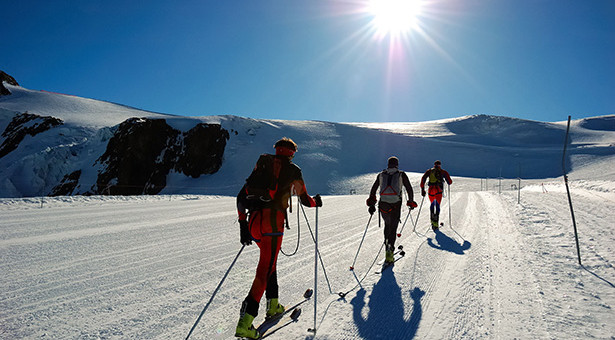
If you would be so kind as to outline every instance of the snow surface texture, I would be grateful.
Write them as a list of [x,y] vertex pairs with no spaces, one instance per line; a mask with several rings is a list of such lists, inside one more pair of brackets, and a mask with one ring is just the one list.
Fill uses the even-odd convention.
[[[48,195],[64,176],[78,170],[82,170],[79,186],[74,193],[89,193],[102,167],[96,161],[104,152],[109,140],[120,123],[132,117],[164,118],[175,129],[187,131],[199,123],[218,123],[230,133],[222,166],[217,173],[193,178],[177,173],[170,173],[163,194],[211,194],[235,195],[261,153],[273,152],[272,144],[284,135],[292,138],[300,145],[294,161],[302,168],[310,191],[325,194],[346,194],[365,191],[371,184],[375,173],[383,169],[389,156],[396,155],[400,160],[400,168],[406,171],[420,173],[431,167],[436,159],[442,160],[444,168],[454,175],[477,178],[555,178],[562,175],[562,153],[566,127],[566,122],[548,123],[484,115],[420,123],[338,123],[305,121],[259,120],[233,116],[184,117],[148,112],[116,104],[71,96],[32,90],[6,84],[13,94],[0,97],[0,132],[4,130],[14,115],[23,112],[62,119],[65,124],[35,136],[26,136],[17,149],[0,159],[0,197],[24,197]],[[603,116],[573,121],[566,165],[568,170],[578,170],[597,161],[615,161],[615,116]],[[614,172],[613,167],[604,170]]]
[[[431,232],[427,204],[423,204],[414,233],[412,222],[419,212],[413,210],[397,243],[403,245],[407,255],[381,275],[374,274],[378,266],[369,269],[382,245],[382,230],[373,218],[353,271],[349,271],[369,217],[365,205],[365,195],[325,196],[318,220],[319,245],[331,292],[320,267],[315,338],[306,330],[314,326],[313,300],[305,304],[299,321],[273,334],[271,339],[514,339],[612,339],[615,334],[615,236],[612,231],[615,218],[615,188],[613,180],[572,182],[572,193],[584,267],[578,265],[568,203],[562,181],[525,183],[519,205],[516,191],[458,191],[457,187],[477,183],[472,179],[454,177],[451,195],[443,200],[441,233]],[[176,196],[24,198],[0,200],[0,252],[2,272],[0,279],[0,339],[184,339],[240,249],[234,199],[226,196]],[[250,287],[259,254],[256,245],[246,247],[190,338],[195,339],[232,339],[241,303]],[[289,305],[297,301],[306,289],[314,286],[314,245],[302,211],[295,206],[282,249],[291,254],[301,236],[297,255],[289,257],[280,254],[278,269],[281,302]],[[315,228],[314,209],[305,209],[312,232]],[[263,302],[256,323],[264,318]],[[342,300],[336,293],[350,291]],[[359,288],[356,281],[367,275]]]

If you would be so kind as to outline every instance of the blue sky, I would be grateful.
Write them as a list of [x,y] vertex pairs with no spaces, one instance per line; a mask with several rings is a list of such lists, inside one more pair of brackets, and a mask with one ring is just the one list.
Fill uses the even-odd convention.
[[423,121],[483,113],[544,121],[557,121],[615,113],[615,0],[572,1],[566,0],[423,0],[414,25],[408,30],[388,34],[374,24],[375,13],[367,10],[368,0],[315,0],[87,1],[14,1],[2,0],[0,18],[3,25],[0,58],[0,69],[11,75],[26,88],[47,90],[114,102],[157,112],[194,116],[231,114],[255,118],[334,121],[338,122]]

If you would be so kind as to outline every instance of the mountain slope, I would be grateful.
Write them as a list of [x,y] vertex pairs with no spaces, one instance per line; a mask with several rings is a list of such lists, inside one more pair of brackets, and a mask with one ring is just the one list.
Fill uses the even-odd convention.
[[[171,170],[166,176],[161,193],[236,194],[260,153],[273,152],[272,143],[284,136],[292,137],[300,146],[294,161],[302,167],[310,192],[341,194],[364,189],[375,173],[384,167],[389,156],[398,155],[401,169],[418,175],[430,167],[435,159],[442,159],[444,168],[454,175],[479,178],[494,177],[550,178],[562,175],[561,158],[566,127],[564,123],[545,123],[497,116],[477,115],[439,121],[416,123],[339,123],[307,121],[260,120],[231,116],[183,117],[149,112],[111,103],[65,95],[25,89],[4,83],[12,94],[0,97],[0,130],[5,131],[15,117],[23,113],[60,119],[63,124],[33,136],[26,135],[15,150],[0,158],[0,197],[12,197],[48,195],[71,175],[79,174],[72,194],[104,193],[98,184],[103,170],[101,157],[107,150],[120,125],[132,118],[144,118],[151,121],[162,120],[179,133],[185,133],[199,124],[218,125],[230,135],[224,147],[221,168],[215,173],[195,177]],[[574,121],[571,128],[571,143],[566,163],[569,169],[577,169],[615,155],[615,133],[613,115]],[[143,183],[124,183],[129,186],[145,188]],[[170,145],[157,151],[163,158]],[[0,143],[6,142],[7,137],[2,135]]]

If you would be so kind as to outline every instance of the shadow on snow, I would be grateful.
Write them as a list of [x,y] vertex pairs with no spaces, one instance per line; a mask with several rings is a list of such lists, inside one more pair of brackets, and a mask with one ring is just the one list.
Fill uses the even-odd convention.
[[407,319],[404,318],[404,304],[401,289],[397,282],[393,270],[388,270],[383,272],[379,282],[375,284],[370,296],[368,304],[369,310],[367,317],[363,317],[362,312],[366,304],[366,291],[362,288],[358,291],[356,296],[350,302],[353,307],[353,318],[358,330],[360,336],[364,339],[410,339],[415,337],[422,317],[422,308],[420,300],[426,293],[416,286],[409,294],[414,301],[411,316]]
[[432,248],[439,249],[451,252],[460,255],[464,255],[464,251],[469,249],[471,247],[471,243],[465,239],[462,245],[457,242],[457,241],[443,233],[439,229],[435,231],[435,240],[437,244],[434,243],[433,239],[429,238],[428,237],[427,242]]

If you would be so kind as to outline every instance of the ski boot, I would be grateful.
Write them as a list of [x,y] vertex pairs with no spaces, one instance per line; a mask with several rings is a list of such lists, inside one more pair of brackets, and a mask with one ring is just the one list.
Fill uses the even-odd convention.
[[253,339],[259,339],[261,335],[254,327],[252,323],[255,317],[249,314],[245,313],[245,314],[241,316],[237,325],[236,330],[235,336],[237,337]]
[[395,262],[394,253],[394,248],[392,247],[387,246],[385,256],[385,263],[388,264]]
[[438,230],[439,227],[438,222],[437,220],[432,220],[431,222],[432,230],[434,231]]
[[386,250],[388,251],[386,251],[385,259],[385,263],[393,263],[395,261],[394,256],[394,255],[393,251]]
[[431,216],[431,220],[432,230],[434,231],[438,230],[439,226],[439,213],[432,212],[430,218]]
[[267,306],[266,319],[269,319],[274,318],[279,315],[283,314],[285,310],[285,307],[278,302],[278,298],[274,298],[270,299],[267,299]]

